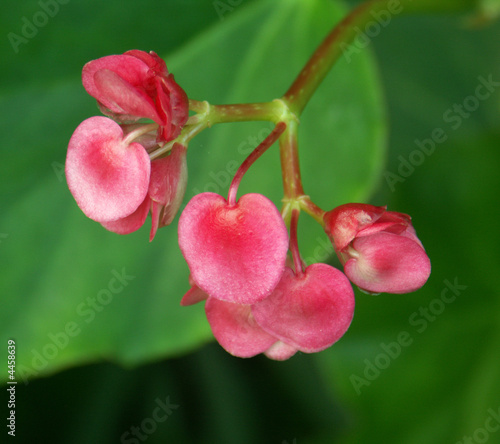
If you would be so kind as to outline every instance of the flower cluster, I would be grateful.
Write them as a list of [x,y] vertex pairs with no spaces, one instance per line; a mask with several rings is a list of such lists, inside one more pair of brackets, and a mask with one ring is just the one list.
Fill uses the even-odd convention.
[[[430,262],[411,224],[409,216],[400,213],[388,212],[383,208],[365,204],[346,204],[324,214],[325,228],[344,267],[345,274],[333,267],[322,263],[312,264],[303,270],[294,237],[296,226],[292,224],[290,237],[277,209],[263,195],[245,194],[235,205],[231,205],[222,197],[212,193],[204,193],[193,198],[182,214],[179,223],[179,244],[191,271],[191,288],[182,299],[181,305],[191,305],[204,300],[207,319],[218,342],[231,354],[241,357],[250,357],[260,353],[277,360],[287,359],[298,351],[309,353],[317,352],[329,347],[346,332],[354,315],[354,294],[349,280],[366,292],[406,293],[420,288],[430,275]],[[294,260],[292,266],[286,258],[289,246]]]
[[[183,306],[205,301],[205,312],[215,338],[232,356],[249,357],[262,353],[274,360],[288,359],[298,351],[312,353],[327,349],[349,329],[354,313],[354,293],[351,282],[367,293],[405,293],[418,290],[430,275],[430,261],[413,227],[409,216],[367,204],[355,203],[343,205],[325,213],[303,193],[298,166],[296,118],[283,100],[247,106],[235,105],[212,112],[208,103],[190,101],[156,54],[136,50],[88,62],[83,69],[83,86],[96,100],[105,117],[91,117],[78,126],[69,143],[66,164],[68,185],[78,205],[86,215],[115,233],[126,234],[141,228],[150,213],[152,220],[150,241],[158,229],[171,223],[181,205],[187,182],[186,152],[188,140],[213,122],[238,121],[248,111],[248,120],[281,116],[271,134],[250,154],[237,171],[230,186],[227,199],[215,193],[202,193],[193,197],[180,216],[178,228],[179,245],[190,271],[190,288],[181,300]],[[236,199],[239,182],[251,165],[279,139],[285,197],[282,213],[262,194],[246,194]],[[297,237],[298,218],[301,211],[309,213],[320,223],[331,241],[345,272],[318,262],[305,267],[300,256]],[[197,114],[188,120],[190,104]]]
[[[188,100],[185,93],[168,72],[164,61],[152,52],[148,53],[133,49],[124,54],[104,57],[87,63],[83,68],[82,81],[87,92],[97,100],[99,108],[107,117],[91,117],[78,126],[69,142],[66,163],[66,176],[69,188],[82,211],[90,218],[100,223],[109,230],[121,234],[127,234],[140,229],[150,211],[152,216],[151,241],[159,227],[169,225],[182,202],[187,180],[186,147],[179,143],[174,144],[169,155],[151,162],[149,152],[178,137],[188,118]],[[146,118],[149,122],[141,123]]]

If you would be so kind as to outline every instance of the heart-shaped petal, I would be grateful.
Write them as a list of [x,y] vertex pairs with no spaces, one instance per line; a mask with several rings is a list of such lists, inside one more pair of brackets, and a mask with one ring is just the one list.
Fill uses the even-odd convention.
[[219,300],[214,298],[208,298],[205,306],[206,316],[215,337],[222,347],[232,355],[244,358],[251,357],[266,351],[270,346],[276,342],[276,338],[264,331],[254,320],[251,311],[251,307],[247,305],[236,304]]
[[123,132],[120,126],[109,118],[103,117],[93,117],[86,120],[79,125],[71,137],[68,147],[65,170],[68,186],[78,205],[88,217],[98,222],[106,222],[118,220],[132,214],[144,200],[148,191],[150,174],[150,159],[144,147],[138,143],[127,143],[123,138]]
[[312,264],[301,274],[295,275],[292,269],[286,268],[280,283],[269,297],[252,306],[252,313],[256,321],[263,329],[283,342],[304,352],[311,353],[326,349],[339,339],[347,330],[351,322],[354,312],[354,293],[346,276],[340,271],[335,268],[325,264]]
[[361,237],[354,240],[352,246],[356,254],[346,262],[344,269],[345,273],[354,284],[366,291],[376,293],[384,292],[398,294],[412,292],[424,285],[430,275],[431,267],[430,260],[419,242],[410,237],[384,232],[380,232],[369,236]]
[[191,271],[191,275],[197,286],[211,296],[221,300],[243,304],[251,304],[261,300],[270,294],[278,283],[284,270],[288,246],[288,233],[280,213],[271,201],[261,194],[249,194],[242,196],[233,207],[220,195],[213,193],[203,193],[194,197],[185,208],[179,220],[179,245]]
[[137,210],[130,215],[115,221],[103,222],[102,221],[101,225],[108,230],[122,235],[129,234],[138,230],[143,226],[149,213],[151,205],[151,200],[147,197],[143,202],[137,209]]

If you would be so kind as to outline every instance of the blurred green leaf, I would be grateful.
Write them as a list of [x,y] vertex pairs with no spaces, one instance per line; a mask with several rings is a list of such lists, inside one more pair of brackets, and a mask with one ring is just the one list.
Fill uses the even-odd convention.
[[[500,392],[499,376],[500,370],[500,294],[496,277],[500,266],[498,220],[498,203],[500,151],[498,88],[480,100],[473,98],[483,76],[498,79],[498,59],[487,54],[498,54],[498,27],[474,33],[457,26],[458,20],[429,18],[421,23],[418,19],[396,22],[376,42],[380,50],[388,98],[391,104],[391,147],[387,169],[396,174],[403,160],[417,159],[418,143],[429,139],[436,128],[441,128],[448,137],[429,154],[393,189],[383,182],[378,195],[389,203],[389,208],[411,214],[418,234],[431,259],[433,269],[430,279],[422,289],[409,295],[381,295],[373,298],[357,292],[355,317],[348,333],[330,350],[316,357],[332,392],[339,394],[351,417],[351,432],[341,443],[375,442],[424,443],[433,444],[483,441],[486,422],[496,428],[497,421],[490,422],[491,410],[498,415]],[[451,126],[445,116],[465,105],[471,102],[478,103],[475,109],[460,120],[460,125]],[[418,55],[422,48],[431,48],[423,61]],[[489,433],[489,442],[498,442],[498,433]],[[444,292],[451,285],[458,293]],[[394,345],[400,337],[406,345]],[[474,437],[472,441],[466,441],[464,437]]]
[[[126,237],[116,236],[85,217],[77,207],[65,184],[63,169],[66,145],[72,131],[82,119],[97,113],[94,102],[75,81],[47,83],[42,87],[23,87],[2,96],[2,108],[11,110],[1,121],[5,145],[13,148],[0,166],[0,172],[6,183],[5,198],[0,219],[0,230],[7,235],[0,246],[3,257],[8,259],[2,268],[1,337],[13,337],[18,344],[17,378],[24,379],[49,374],[60,369],[91,361],[112,360],[131,365],[185,352],[213,338],[201,305],[182,309],[178,302],[188,287],[188,269],[177,246],[176,223],[160,231],[152,244],[147,243],[148,227]],[[310,2],[280,0],[275,2],[260,1],[241,6],[212,29],[200,33],[186,46],[166,58],[169,69],[192,98],[218,103],[271,100],[282,95],[316,46],[344,13],[338,4],[325,0]],[[384,152],[385,128],[378,83],[370,56],[365,52],[349,64],[343,59],[323,84],[303,116],[300,133],[305,189],[318,204],[330,208],[343,202],[366,199],[379,176]],[[248,153],[270,130],[270,125],[253,123],[226,125],[210,129],[191,142],[188,160],[190,178],[186,199],[204,190],[225,194],[232,174]],[[282,195],[278,145],[252,168],[242,184],[240,194],[251,191],[267,194],[278,206]],[[304,228],[300,229],[300,245],[305,257],[319,261],[325,258],[329,249],[325,234],[304,217]]]
[[[494,234],[486,241],[478,231],[477,218],[487,227],[494,225],[498,214],[483,210],[495,197],[500,185],[499,178],[490,160],[498,157],[498,137],[484,137],[465,143],[455,142],[446,146],[454,153],[452,163],[447,155],[439,153],[422,168],[429,186],[418,186],[419,197],[414,196],[413,201],[434,209],[428,220],[428,226],[435,227],[450,214],[460,214],[462,206],[472,213],[468,216],[463,212],[464,219],[449,220],[445,229],[421,230],[433,265],[433,274],[428,283],[416,293],[404,296],[382,294],[374,299],[358,293],[355,319],[347,335],[330,351],[316,356],[329,380],[332,388],[340,393],[346,406],[357,413],[352,435],[343,443],[367,442],[376,430],[377,436],[391,435],[392,442],[439,444],[445,442],[455,442],[483,427],[492,409],[498,413],[500,394],[498,375],[500,371],[500,302],[495,275],[500,265],[495,247],[500,241],[498,234]],[[464,185],[480,173],[482,190],[480,194],[470,192]],[[443,178],[442,173],[444,165],[459,173]],[[471,165],[469,160],[471,149],[481,160]],[[450,256],[461,257],[460,261],[449,261]],[[440,183],[440,193],[435,192],[435,183]],[[448,197],[459,195],[459,199],[450,201]],[[462,243],[456,239],[467,239],[472,242]]]

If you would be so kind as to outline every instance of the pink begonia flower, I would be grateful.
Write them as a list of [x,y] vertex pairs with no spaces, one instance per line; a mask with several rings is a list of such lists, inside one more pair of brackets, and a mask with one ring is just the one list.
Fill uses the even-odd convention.
[[190,277],[190,282],[192,286],[182,299],[181,306],[191,305],[206,300],[205,311],[214,336],[222,347],[232,355],[244,358],[251,357],[261,353],[274,360],[287,360],[298,351],[309,353],[317,352],[329,347],[347,331],[354,313],[354,293],[346,276],[338,270],[326,264],[312,264],[302,274],[296,275],[291,268],[286,268],[280,282],[270,296],[253,305],[231,303],[210,297],[195,285]]
[[386,211],[386,207],[378,207],[366,204],[346,204],[326,213],[324,217],[325,229],[341,262],[344,266],[344,271],[350,280],[361,289],[370,293],[378,293],[383,292],[400,294],[415,291],[425,284],[430,274],[431,268],[430,261],[412,225],[410,216],[401,213]]
[[152,241],[158,229],[171,223],[180,207],[185,192],[187,181],[186,147],[179,143],[175,143],[172,148],[171,152],[167,157],[156,160],[151,163],[151,173],[149,186],[147,194],[143,202],[134,213],[124,218],[114,221],[102,223],[103,226],[110,231],[120,234],[129,234],[141,228],[151,210],[152,226],[150,233],[150,241]]
[[68,147],[65,170],[68,186],[78,205],[88,217],[101,223],[115,220],[128,216],[134,212],[143,201],[148,191],[150,176],[151,163],[147,152],[141,144],[129,141],[124,135],[122,129],[117,123],[106,117],[91,117],[80,124],[72,135]]
[[262,353],[271,359],[278,360],[286,360],[296,353],[297,349],[280,341],[275,337],[265,332],[255,321],[251,312],[251,306],[221,301],[215,298],[211,298],[204,292],[198,288],[190,276],[191,287],[181,300],[181,306],[188,306],[206,300],[205,312],[215,338],[224,349],[234,356],[246,358]]
[[[128,234],[140,228],[151,211],[152,216],[151,241],[154,237],[158,228],[170,224],[181,204],[185,192],[187,176],[186,157],[186,147],[175,142],[170,156],[150,162],[148,153],[179,135],[188,118],[188,99],[185,93],[168,72],[164,61],[153,52],[133,50],[124,54],[103,57],[85,64],[82,73],[82,82],[88,93],[96,98],[103,113],[117,121],[102,117],[89,118],[79,126],[70,140],[66,165],[66,172],[69,188],[83,212],[109,230],[121,234]],[[140,119],[152,119],[156,124],[126,124]]]
[[250,305],[237,304],[220,300],[209,296],[205,304],[205,312],[213,333],[215,337],[221,346],[232,355],[244,358],[251,357],[264,352],[277,342],[277,338],[263,330],[257,323],[252,315],[251,309]]
[[339,270],[326,264],[319,263],[308,266],[303,273],[296,274],[291,268],[286,268],[280,282],[271,295],[262,301],[252,305],[252,313],[258,325],[268,333],[290,347],[306,353],[312,353],[321,351],[329,347],[339,339],[347,330],[352,320],[354,312],[354,293],[347,277]]
[[271,201],[261,194],[245,194],[232,206],[220,195],[213,193],[202,193],[194,197],[187,205],[179,219],[179,245],[191,271],[191,276],[196,285],[210,296],[221,300],[243,304],[251,304],[263,299],[270,294],[278,283],[284,270],[288,246],[288,232],[280,213]]
[[89,94],[97,99],[102,112],[115,120],[119,122],[135,121],[142,118],[151,119],[159,125],[157,136],[158,141],[167,142],[177,137],[188,118],[188,99],[184,91],[175,81],[173,76],[169,74],[164,61],[153,52],[149,53],[137,50],[132,50],[120,55],[113,55],[100,58],[87,63],[84,67],[82,73],[82,83]]

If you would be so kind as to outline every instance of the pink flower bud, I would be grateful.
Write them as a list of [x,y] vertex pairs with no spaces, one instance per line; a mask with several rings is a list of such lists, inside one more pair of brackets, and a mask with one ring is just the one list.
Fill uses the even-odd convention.
[[377,207],[365,204],[346,204],[326,213],[324,217],[325,230],[332,241],[335,250],[344,267],[345,273],[353,283],[366,292],[375,293],[385,292],[390,293],[405,293],[417,290],[428,280],[431,268],[430,261],[411,223],[411,218],[405,214],[394,212],[386,211],[385,207]]
[[196,196],[188,203],[179,220],[179,245],[190,269],[192,278],[198,287],[214,298],[241,304],[251,304],[263,299],[270,294],[278,283],[284,270],[288,246],[288,233],[280,213],[271,201],[261,194],[248,194],[243,196],[232,206],[221,196],[214,193],[203,193]]
[[184,91],[175,81],[173,75],[168,72],[165,62],[153,52],[148,53],[138,50],[129,50],[124,55],[131,55],[141,60],[148,65],[153,76],[153,81],[148,86],[149,91],[154,91],[151,95],[156,98],[157,110],[159,115],[165,123],[160,130],[159,140],[169,141],[177,137],[188,118],[188,99]]
[[69,143],[66,162],[66,176],[69,188],[79,206],[88,217],[99,222],[105,222],[114,221],[128,216],[135,212],[144,200],[148,190],[150,175],[150,159],[144,147],[138,143],[130,142],[124,138],[122,128],[116,123],[107,117],[92,117],[81,123],[74,132]]
[[152,81],[149,66],[134,56],[124,54],[107,56],[88,62],[82,70],[82,83],[89,94],[98,100],[103,112],[120,121],[136,120],[140,118],[148,118],[160,124],[165,123],[158,115],[149,85]]
[[134,121],[143,118],[151,119],[159,125],[158,134],[158,141],[166,142],[175,139],[188,119],[188,99],[184,91],[175,81],[173,76],[169,74],[164,61],[153,52],[148,53],[137,50],[133,50],[121,55],[113,55],[100,58],[87,63],[83,68],[82,77],[83,84],[88,93],[97,99],[102,112],[119,122]]
[[307,353],[314,353],[328,348],[346,332],[352,320],[354,312],[354,294],[351,286],[345,275],[335,268],[325,264],[312,264],[303,273],[295,274],[292,269],[286,268],[279,284],[270,296],[252,306],[252,314],[259,325],[268,333],[291,347]]

